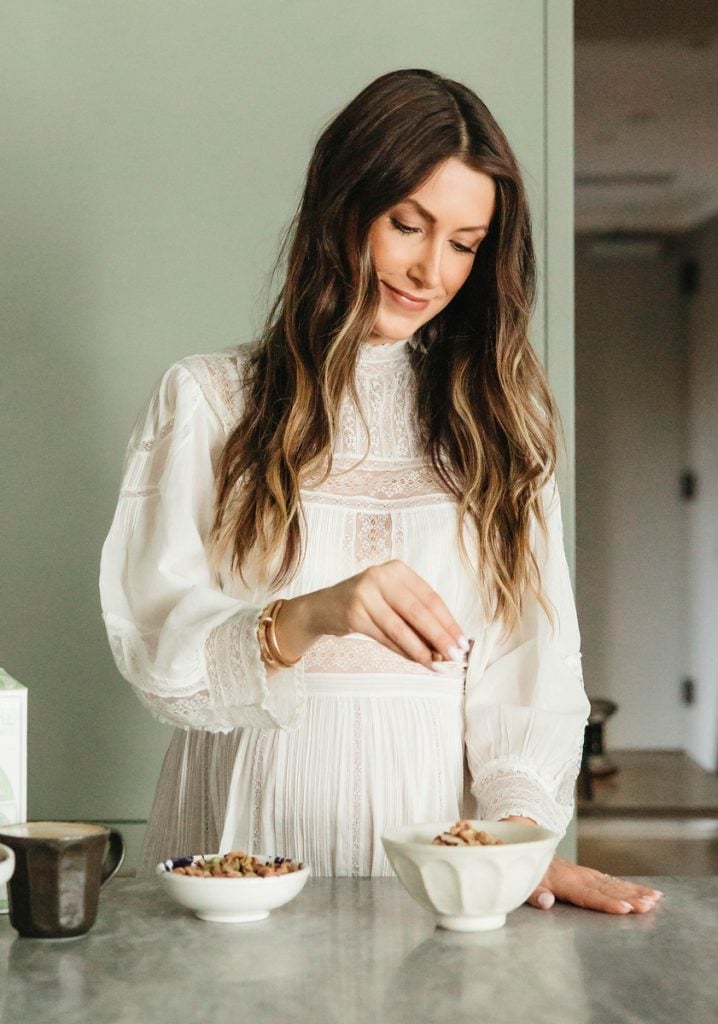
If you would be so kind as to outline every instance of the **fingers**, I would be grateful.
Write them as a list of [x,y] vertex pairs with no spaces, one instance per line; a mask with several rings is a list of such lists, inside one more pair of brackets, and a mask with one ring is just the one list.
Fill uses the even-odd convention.
[[[417,574],[402,562],[396,560],[375,568],[382,571],[376,573],[376,579],[384,600],[393,613],[387,624],[382,623],[387,634],[399,645],[431,658],[432,652],[438,652],[443,660],[462,663],[471,645],[456,621],[440,596]],[[426,663],[424,658],[411,654],[412,659]]]
[[315,608],[314,625],[317,632],[341,635],[351,632],[362,633],[397,653],[431,670],[437,663],[448,662],[458,667],[463,664],[470,649],[470,642],[439,595],[416,573],[400,560],[393,560],[381,565],[373,566],[333,587],[319,591],[319,609]]
[[541,885],[532,893],[527,902],[538,909],[545,910],[549,909],[555,905],[555,896],[549,889]]
[[371,615],[367,613],[367,622],[364,628],[357,631],[381,644],[395,653],[410,660],[419,662],[427,667],[431,668],[431,660],[429,655],[428,664],[426,656],[415,657],[407,651],[406,647],[395,641],[384,629],[380,620],[375,620]]
[[430,670],[439,671],[448,665],[445,660],[438,668],[434,668],[437,655],[416,631],[379,595],[376,599],[366,603],[360,610],[356,610],[352,620],[354,630],[375,640],[396,653]]
[[374,578],[368,577],[357,582],[355,577],[346,582],[356,584],[347,606],[346,613],[347,626],[351,632],[359,633],[372,639],[401,656],[421,664],[430,670],[432,665],[432,654],[427,646],[386,602],[375,582]]
[[576,888],[573,894],[567,901],[582,908],[615,915],[631,913],[632,905],[628,902],[621,899],[619,895],[613,895],[598,888],[585,887],[587,888]]
[[582,869],[578,868],[575,876],[578,893],[584,905],[590,908],[613,914],[644,913],[654,909],[662,894],[645,886],[590,869]]
[[[596,883],[597,889],[601,892],[605,902],[612,908],[607,912],[618,913],[645,913],[654,909],[662,896],[662,892],[641,885],[608,875],[602,875]],[[620,903],[621,910],[614,909]]]
[[387,605],[382,612],[380,609],[376,616],[372,613],[372,621],[375,631],[375,638],[386,646],[407,658],[431,670],[434,656],[431,650],[408,624]]
[[606,913],[620,915],[649,912],[655,908],[662,895],[658,890],[622,879],[555,857],[545,878],[529,899],[532,905],[541,906],[539,900],[544,892],[548,891],[557,899],[583,908]]

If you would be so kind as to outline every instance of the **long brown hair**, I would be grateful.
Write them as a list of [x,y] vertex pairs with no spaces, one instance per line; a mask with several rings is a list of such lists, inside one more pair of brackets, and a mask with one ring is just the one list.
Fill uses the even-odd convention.
[[472,567],[480,581],[487,611],[511,625],[517,619],[527,585],[543,600],[537,563],[532,552],[532,517],[545,529],[540,491],[553,472],[556,459],[556,413],[542,369],[527,338],[534,293],[535,267],[528,206],[516,160],[501,129],[480,99],[464,85],[423,69],[389,72],[372,82],[329,123],[318,141],[309,166],[303,195],[280,260],[286,260],[285,281],[248,360],[242,418],[227,440],[218,466],[216,515],[212,535],[218,551],[230,550],[232,569],[240,575],[251,551],[258,554],[260,575],[275,565],[270,584],[277,589],[291,577],[301,562],[304,541],[300,485],[308,475],[329,476],[339,403],[347,392],[357,401],[354,374],[358,349],[371,332],[379,306],[379,290],[367,240],[375,219],[419,188],[440,163],[452,157],[494,178],[497,203],[487,236],[479,248],[470,275],[453,300],[417,332],[411,354],[418,387],[418,416],[427,455],[459,507],[459,542],[462,558],[469,559],[462,531],[467,522],[475,526],[479,564]]

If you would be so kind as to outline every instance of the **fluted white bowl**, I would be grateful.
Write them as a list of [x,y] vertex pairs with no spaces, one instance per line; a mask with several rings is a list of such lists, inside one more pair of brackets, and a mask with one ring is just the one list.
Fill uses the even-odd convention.
[[[306,867],[284,875],[260,878],[244,877],[211,878],[174,874],[167,861],[156,866],[156,873],[168,895],[178,903],[191,911],[200,919],[218,923],[249,923],[267,918],[271,911],[289,902],[300,892],[309,877],[310,871]],[[208,860],[218,854],[204,854],[204,858]],[[259,860],[269,859],[260,854],[254,854]]]
[[540,827],[522,823],[471,820],[472,828],[489,832],[503,840],[502,846],[453,846],[433,845],[432,838],[450,829],[455,822],[441,822],[407,825],[389,830],[382,835],[382,842],[391,865],[409,894],[423,907],[435,915],[439,926],[456,931],[478,931],[499,928],[505,923],[507,914],[525,902],[540,881],[549,865],[560,836]]

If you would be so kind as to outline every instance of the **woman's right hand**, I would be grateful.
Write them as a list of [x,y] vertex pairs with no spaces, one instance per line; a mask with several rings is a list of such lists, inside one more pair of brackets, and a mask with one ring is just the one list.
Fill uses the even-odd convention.
[[461,662],[471,645],[439,594],[405,563],[396,559],[369,568],[337,584],[283,602],[275,625],[278,645],[287,658],[298,657],[322,635],[342,636],[352,633],[360,633],[375,640],[394,652],[431,669],[438,653],[445,660]]

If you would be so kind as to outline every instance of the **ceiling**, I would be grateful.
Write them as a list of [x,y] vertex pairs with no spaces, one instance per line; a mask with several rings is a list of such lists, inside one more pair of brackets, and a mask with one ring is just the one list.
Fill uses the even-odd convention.
[[580,232],[634,233],[638,232],[679,233],[700,224],[718,212],[718,0],[575,0],[576,228]]

